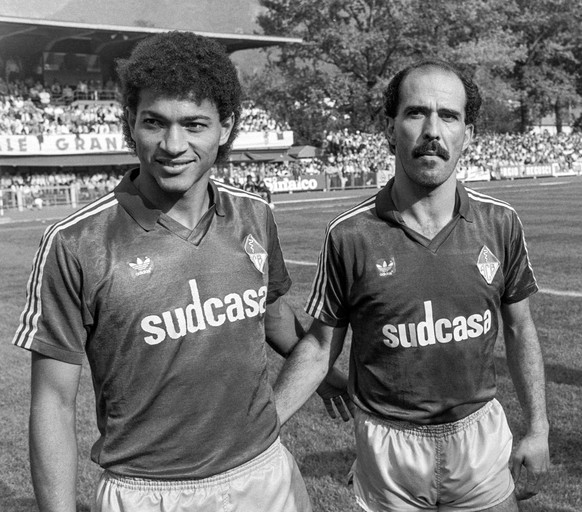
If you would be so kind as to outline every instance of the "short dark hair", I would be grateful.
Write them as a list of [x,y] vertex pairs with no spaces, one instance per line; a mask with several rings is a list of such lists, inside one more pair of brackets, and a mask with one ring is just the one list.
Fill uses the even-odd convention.
[[453,65],[445,61],[434,59],[430,59],[420,61],[409,66],[398,72],[390,81],[384,93],[384,111],[386,116],[393,118],[397,115],[400,99],[400,87],[404,79],[414,70],[427,67],[435,67],[454,74],[460,79],[463,84],[466,96],[465,115],[465,123],[475,126],[482,100],[478,87],[469,76]]
[[147,37],[137,44],[128,58],[117,60],[117,72],[121,82],[124,113],[122,120],[123,132],[128,147],[135,152],[136,147],[130,133],[128,116],[126,110],[136,113],[141,89],[151,89],[163,95],[183,99],[192,99],[199,103],[205,100],[211,101],[217,108],[221,123],[234,114],[234,122],[228,141],[218,148],[217,162],[225,162],[238,132],[241,110],[241,88],[236,69],[222,45],[211,39],[188,32],[171,31]]

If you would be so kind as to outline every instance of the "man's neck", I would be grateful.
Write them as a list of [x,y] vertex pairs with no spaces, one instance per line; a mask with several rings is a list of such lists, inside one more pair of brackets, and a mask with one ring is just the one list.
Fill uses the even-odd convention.
[[164,211],[169,217],[191,230],[195,228],[210,206],[210,198],[208,188],[204,192],[200,194],[201,191],[196,191],[197,193],[196,197],[183,197],[171,206],[168,210]]
[[456,180],[450,180],[435,189],[428,189],[412,184],[403,182],[395,179],[391,194],[395,205],[407,226],[428,239],[432,240],[453,218],[456,212]]
[[134,184],[143,196],[155,207],[159,209],[171,218],[191,230],[193,230],[206,212],[210,206],[211,202],[208,179],[203,179],[196,183],[184,194],[173,197],[168,194],[149,197],[153,195],[148,188],[143,186],[140,181],[140,175],[135,179]]

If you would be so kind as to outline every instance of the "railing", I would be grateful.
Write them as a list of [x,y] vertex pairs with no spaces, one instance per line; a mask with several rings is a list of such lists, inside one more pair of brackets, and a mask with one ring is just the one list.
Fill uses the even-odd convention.
[[[116,90],[102,89],[95,89],[88,91],[82,91],[74,90],[71,95],[66,96],[62,93],[58,95],[51,93],[50,105],[68,105],[77,102],[120,102],[121,98],[120,92]],[[40,104],[40,100],[38,99],[33,100],[38,104]]]
[[109,191],[103,186],[92,185],[83,183],[73,183],[69,185],[25,186],[13,187],[9,189],[5,188],[0,188],[0,216],[6,212],[11,210],[20,211],[35,209],[39,209],[50,206],[70,206],[74,208],[78,206],[89,202],[103,195]]

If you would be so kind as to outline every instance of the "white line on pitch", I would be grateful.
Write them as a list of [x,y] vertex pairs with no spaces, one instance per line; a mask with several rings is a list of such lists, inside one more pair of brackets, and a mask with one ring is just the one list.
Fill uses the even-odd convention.
[[277,205],[286,204],[286,205],[299,203],[322,202],[349,199],[357,200],[357,199],[361,195],[355,194],[351,196],[322,197],[303,199],[299,199],[279,201],[272,201]]
[[539,292],[541,293],[553,295],[564,296],[571,297],[582,298],[582,292],[574,291],[567,291],[551,289],[544,288],[540,288]]
[[286,259],[285,261],[288,263],[301,266],[315,266],[318,265],[314,262],[300,261],[296,260],[292,260]]

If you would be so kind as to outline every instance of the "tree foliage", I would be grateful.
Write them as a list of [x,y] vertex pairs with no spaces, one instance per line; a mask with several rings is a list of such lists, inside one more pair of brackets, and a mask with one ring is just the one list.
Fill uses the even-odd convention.
[[260,76],[246,77],[247,92],[253,99],[290,124],[303,142],[317,142],[325,130],[347,128],[369,131],[383,128],[382,94],[389,80],[397,70],[415,60],[429,57],[450,60],[474,76],[482,91],[485,108],[482,118],[485,129],[507,130],[513,128],[507,121],[516,105],[521,106],[523,129],[532,117],[577,99],[576,88],[579,77],[580,19],[581,2],[577,0],[463,0],[434,0],[430,3],[413,0],[259,0],[265,11],[257,19],[265,34],[300,37],[304,44],[286,45],[270,53],[267,68]]
[[516,62],[513,75],[514,85],[520,94],[521,128],[524,132],[529,126],[533,118],[554,112],[558,126],[561,126],[561,120],[564,107],[581,99],[577,91],[577,84],[580,78],[580,39],[579,32],[582,25],[582,3],[578,0],[518,0],[519,12],[511,28],[519,35],[521,43],[525,49],[525,55]]

